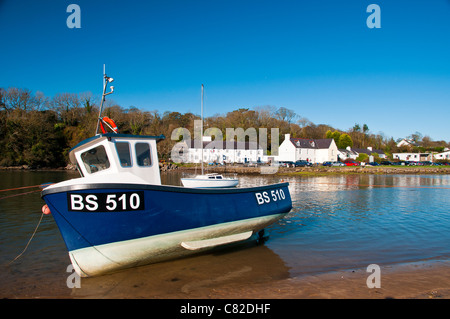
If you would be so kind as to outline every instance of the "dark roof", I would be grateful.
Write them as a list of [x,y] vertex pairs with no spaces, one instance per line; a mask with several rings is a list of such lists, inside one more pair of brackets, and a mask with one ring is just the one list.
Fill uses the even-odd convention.
[[[241,149],[250,150],[263,149],[257,143],[253,142],[241,142],[233,141],[229,142],[225,141],[203,141],[203,148],[206,149]],[[186,143],[189,148],[195,148],[195,140],[185,140]],[[199,141],[196,142],[199,144]]]
[[360,153],[364,153],[370,155],[374,153],[381,154],[385,154],[382,150],[374,149],[371,150],[367,149],[363,149],[356,148],[352,149],[352,150],[359,154]]
[[354,148],[349,149],[351,150],[345,149],[339,149],[340,152],[345,153],[348,155],[352,154],[357,155],[361,153],[366,153],[364,154],[370,155],[374,153],[380,154],[381,155],[385,155],[384,151],[378,149],[374,149],[370,150],[368,149]]
[[340,149],[338,150],[342,153],[346,153],[348,155],[352,154],[354,155],[358,155],[358,153],[352,150],[344,149]]
[[310,139],[294,138],[290,138],[291,143],[297,148],[301,148],[320,149],[327,149],[329,148],[331,144],[333,139],[332,138],[326,139]]

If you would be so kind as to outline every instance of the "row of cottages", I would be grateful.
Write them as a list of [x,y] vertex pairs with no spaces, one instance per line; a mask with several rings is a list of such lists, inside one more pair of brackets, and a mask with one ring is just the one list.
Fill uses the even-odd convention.
[[393,153],[393,158],[394,160],[407,161],[412,161],[416,162],[421,161],[433,161],[433,155],[430,153]]
[[305,160],[312,163],[322,163],[328,161],[337,161],[338,149],[333,138],[323,139],[313,139],[291,138],[289,134],[285,134],[285,139],[279,147],[279,152],[278,161],[291,161],[293,162],[301,160]]
[[[263,160],[263,150],[256,142],[241,142],[233,141],[229,142],[223,141],[213,141],[209,140],[205,141],[208,137],[204,137],[203,146],[203,162],[208,163],[240,163],[259,162]],[[185,161],[189,163],[201,163],[202,151],[201,145],[197,145],[193,139],[181,142],[186,144],[187,154],[184,154]]]
[[439,153],[434,154],[430,152],[426,153],[393,153],[393,158],[396,159],[403,161],[416,161],[414,162],[423,161],[429,161],[433,162],[435,160],[450,160],[450,150],[446,150],[446,151]]
[[447,149],[447,150],[441,153],[435,154],[434,156],[436,160],[450,160],[450,150]]
[[359,155],[359,154],[364,153],[368,155],[369,157],[373,155],[374,154],[378,154],[379,158],[383,159],[387,159],[387,155],[383,151],[378,149],[374,149],[373,147],[368,147],[365,149],[356,148],[352,148],[348,145],[346,149],[339,149],[338,153],[339,157],[339,159],[343,161],[347,159],[351,159],[355,160]]

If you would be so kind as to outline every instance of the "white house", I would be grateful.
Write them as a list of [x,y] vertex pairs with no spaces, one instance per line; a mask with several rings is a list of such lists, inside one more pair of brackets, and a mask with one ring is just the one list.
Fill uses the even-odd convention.
[[441,153],[435,154],[434,157],[436,160],[450,160],[450,150],[446,151],[445,151]]
[[418,143],[417,143],[412,139],[407,139],[405,138],[403,139],[397,143],[397,147],[407,146],[408,147],[419,146]]
[[350,146],[346,146],[348,147],[345,149],[338,149],[338,158],[341,160],[351,159],[355,160],[358,156],[359,154],[353,150],[352,150]]
[[423,161],[432,161],[432,157],[433,158],[431,153],[393,153],[393,159],[397,159],[403,161],[416,161],[414,162]]
[[[219,163],[244,163],[262,161],[263,159],[263,150],[257,143],[251,142],[240,142],[232,141],[234,142],[218,141],[203,141],[203,162],[208,163],[214,162]],[[201,163],[201,157],[202,151],[201,146],[193,140],[182,141],[186,146],[184,149],[188,151],[183,156],[185,163]]]
[[285,139],[279,147],[279,152],[278,161],[292,161],[305,160],[314,163],[322,163],[326,161],[337,161],[338,150],[336,145],[334,139],[311,139],[291,138],[289,134],[285,134]]
[[381,150],[375,149],[372,147],[367,147],[366,149],[352,148],[349,146],[345,149],[339,149],[338,155],[341,160],[346,160],[344,159],[350,158],[354,160],[360,155],[358,154],[364,153],[370,156],[373,154],[378,154],[379,158],[385,159],[387,158],[386,154]]

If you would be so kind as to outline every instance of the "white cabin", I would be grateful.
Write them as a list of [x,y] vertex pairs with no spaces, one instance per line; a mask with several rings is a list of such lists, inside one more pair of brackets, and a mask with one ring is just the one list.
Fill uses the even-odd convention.
[[134,183],[143,183],[157,185],[161,185],[159,166],[156,144],[160,140],[164,139],[164,136],[144,136],[121,134],[108,133],[97,135],[84,141],[77,145],[70,151],[69,156],[72,163],[76,164],[80,173],[87,181],[98,182],[102,181],[105,183],[111,182]]

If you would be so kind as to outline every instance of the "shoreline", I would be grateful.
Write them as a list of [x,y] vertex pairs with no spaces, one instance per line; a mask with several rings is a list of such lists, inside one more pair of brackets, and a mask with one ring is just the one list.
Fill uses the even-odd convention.
[[[375,167],[371,166],[359,166],[331,167],[319,166],[290,168],[286,167],[279,167],[265,166],[253,167],[238,165],[229,165],[225,166],[205,166],[205,173],[236,174],[242,174],[251,175],[255,174],[266,175],[293,176],[316,176],[339,175],[364,174],[387,175],[393,175],[404,174],[417,175],[428,174],[443,175],[450,174],[450,166],[379,166]],[[66,167],[52,168],[33,168],[26,165],[20,165],[22,166],[4,167],[0,166],[0,171],[76,171],[75,165],[67,165]],[[175,171],[194,172],[199,172],[201,168],[193,166],[179,166],[176,164],[160,164],[160,173]]]
[[[277,167],[279,168],[268,166],[254,167],[234,166],[207,167],[206,171],[209,173],[234,174],[263,174],[270,175],[274,174],[282,176],[318,176],[335,175],[358,174],[394,175],[403,174],[419,175],[424,174],[450,174],[450,166],[427,166],[423,167],[419,166],[407,166],[403,167],[389,166],[379,166],[375,167],[369,166],[347,167],[326,167],[322,166],[304,167],[289,168],[285,167]],[[191,167],[178,167],[177,170],[188,171],[192,171],[199,170],[199,168]]]
[[308,275],[285,279],[269,283],[256,284],[251,286],[216,288],[209,295],[204,297],[215,299],[258,299],[262,298],[266,299],[450,299],[450,260],[433,260],[387,265],[380,265],[380,288],[369,288],[366,282],[371,273],[363,269],[352,269]]

